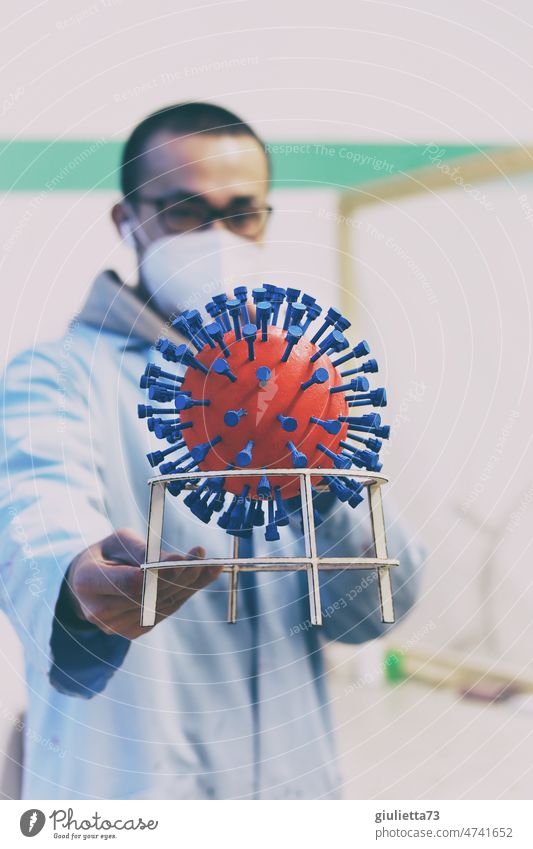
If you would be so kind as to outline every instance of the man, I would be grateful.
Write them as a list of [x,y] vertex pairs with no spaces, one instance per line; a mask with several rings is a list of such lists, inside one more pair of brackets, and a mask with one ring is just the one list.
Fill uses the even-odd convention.
[[[134,290],[106,271],[96,281],[85,306],[62,340],[25,353],[10,362],[5,375],[4,458],[5,481],[1,530],[2,602],[24,645],[29,698],[24,773],[24,798],[334,798],[340,794],[322,665],[322,643],[326,639],[358,643],[383,635],[374,572],[327,573],[321,576],[323,606],[332,610],[321,628],[309,628],[306,577],[301,573],[246,574],[239,597],[239,623],[227,626],[227,577],[217,569],[171,569],[161,573],[157,624],[150,630],[139,625],[149,469],[143,455],[152,448],[143,422],[136,419],[136,404],[144,400],[138,382],[159,333],[178,339],[168,324],[168,312],[209,298],[199,288],[205,275],[232,253],[249,261],[264,235],[268,214],[269,166],[265,148],[252,129],[233,114],[210,104],[183,104],[159,112],[139,124],[126,144],[121,174],[123,198],[111,211],[114,223],[138,254],[140,277]],[[170,556],[224,556],[229,539],[215,524],[203,525],[170,495],[164,542]],[[325,520],[317,532],[319,549],[335,554],[364,554],[371,535],[363,506],[355,512],[338,504],[325,504]],[[413,605],[421,553],[392,518],[386,502],[390,552],[402,562],[393,577],[397,618]],[[298,554],[302,534],[295,516],[282,543],[285,554]],[[47,738],[58,748],[44,752],[38,740]],[[258,556],[268,551],[260,538],[254,542]]]

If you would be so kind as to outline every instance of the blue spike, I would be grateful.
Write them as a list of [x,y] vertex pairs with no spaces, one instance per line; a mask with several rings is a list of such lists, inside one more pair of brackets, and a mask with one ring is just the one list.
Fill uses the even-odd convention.
[[267,292],[266,288],[262,287],[257,287],[252,290],[252,294],[253,302],[256,306],[260,302],[267,300]]
[[[181,449],[186,446],[186,442],[182,441],[164,450],[157,450],[146,455],[149,462],[152,467],[157,466],[164,462],[167,455]],[[190,457],[190,453],[180,458],[179,462],[182,462]]]
[[241,319],[243,324],[247,324],[249,321],[249,317],[247,305],[247,299],[248,291],[246,286],[242,285],[234,288],[234,293],[235,297],[240,303],[240,311]]
[[175,427],[180,425],[180,420],[177,418],[171,420],[160,418],[152,417],[147,419],[148,430],[155,433],[158,438],[162,438],[166,437],[167,433]]
[[246,504],[246,499],[251,486],[245,484],[234,505],[232,506],[227,528],[227,532],[230,533],[241,530],[245,516]]
[[214,498],[209,491],[203,494],[203,496],[195,508],[194,513],[203,523],[208,524],[210,521],[214,512],[213,503],[216,497],[216,494]]
[[[165,424],[165,420],[161,418],[154,417],[150,417],[146,419],[147,428],[150,432],[154,432],[156,427],[157,426],[161,426]],[[172,421],[177,423],[180,419],[175,419],[167,423],[172,425]]]
[[314,362],[324,355],[329,353],[332,351],[339,352],[349,345],[348,340],[338,331],[334,330],[320,343],[318,351],[310,358],[310,362]]
[[183,344],[178,346],[166,339],[160,339],[156,346],[161,353],[164,359],[187,366],[190,366],[207,374],[208,370],[193,354],[187,345]]
[[184,316],[188,323],[195,337],[200,340],[203,340],[203,343],[207,342],[212,347],[214,347],[203,326],[203,320],[199,311],[195,309],[193,310],[189,310],[184,313]]
[[166,415],[171,414],[175,416],[176,412],[175,408],[156,408],[156,407],[139,404],[137,408],[138,412],[138,418],[142,419],[156,415]]
[[229,506],[223,514],[219,518],[217,521],[217,525],[223,529],[227,529],[231,513],[233,509],[236,505],[238,500],[238,496],[233,496],[232,500]]
[[169,431],[166,437],[166,441],[170,444],[174,444],[178,442],[182,437],[181,432],[175,429]]
[[354,416],[339,416],[340,421],[349,423],[351,425],[359,425],[365,427],[375,427],[381,425],[381,416],[377,413],[369,413],[358,417]]
[[148,394],[148,399],[152,401],[163,403],[174,400],[177,390],[171,391],[161,389],[155,386],[150,386]]
[[366,392],[369,388],[369,383],[367,378],[363,377],[352,378],[347,384],[342,384],[338,386],[330,388],[329,393],[333,394],[351,391],[352,392]]
[[192,407],[205,406],[209,406],[211,402],[208,399],[198,400],[191,399],[187,394],[181,393],[175,397],[175,408],[179,411],[192,408]]
[[308,420],[312,423],[317,424],[326,430],[327,433],[331,435],[337,435],[340,431],[343,425],[336,419],[332,419],[324,420],[313,416]]
[[231,325],[227,310],[227,304],[228,298],[225,293],[221,293],[216,295],[212,298],[213,302],[219,307],[220,311],[220,317],[227,332],[231,330]]
[[204,348],[204,342],[199,341],[189,323],[184,315],[179,315],[172,323],[172,327],[177,329],[181,334],[191,341],[199,353]]
[[[306,314],[306,308],[304,304],[300,303],[294,303],[291,309],[290,326],[300,326],[303,319]],[[302,331],[303,334],[303,328]]]
[[383,388],[378,388],[363,395],[357,396],[354,399],[348,398],[348,407],[365,406],[369,404],[373,406],[382,407],[387,406],[387,401],[386,390]]
[[286,348],[283,355],[281,359],[282,362],[287,362],[293,347],[298,343],[303,334],[302,328],[296,326],[292,326],[288,328],[286,338],[287,343]]
[[255,509],[255,503],[253,499],[250,499],[249,504],[244,521],[244,529],[250,532],[252,531],[254,525]]
[[190,392],[182,390],[180,386],[173,386],[169,388],[155,384],[148,387],[148,396],[149,400],[154,400],[160,402],[174,401],[177,394],[183,394],[190,395]]
[[328,484],[329,488],[341,502],[345,502],[349,501],[351,494],[350,490],[341,482],[335,477],[326,475],[323,479]]
[[[193,483],[189,478],[184,480],[176,481],[170,481],[167,485],[167,490],[172,496],[177,496],[186,488],[187,484]],[[183,471],[183,469],[179,469],[179,471]]]
[[193,447],[190,452],[192,457],[196,462],[198,464],[204,461],[211,448],[219,444],[222,440],[222,436],[216,436],[208,442],[199,444]]
[[224,423],[229,427],[235,427],[243,416],[247,415],[247,411],[243,408],[237,410],[228,410],[224,415]]
[[276,419],[281,423],[283,429],[287,432],[293,432],[298,428],[298,423],[296,419],[292,417],[279,414]]
[[331,307],[328,311],[320,328],[314,336],[311,341],[314,344],[316,344],[320,338],[327,329],[335,324],[342,315],[335,309]]
[[212,364],[211,369],[217,374],[222,376],[226,376],[232,382],[237,382],[237,377],[231,370],[226,360],[222,358],[215,360]]
[[366,434],[370,434],[381,439],[385,439],[388,440],[390,436],[390,427],[389,425],[378,427],[366,426],[348,425],[348,436],[355,438],[352,433],[352,430]]
[[224,339],[224,335],[217,322],[215,322],[206,326],[206,330],[209,336],[218,344],[222,351],[225,357],[230,357],[230,352],[225,343]]
[[283,326],[283,330],[287,331],[289,327],[291,319],[292,310],[292,306],[297,300],[300,294],[301,290],[290,287],[286,289],[285,298],[287,303],[287,307]]
[[346,469],[350,468],[351,464],[350,460],[341,454],[336,454],[321,443],[317,443],[316,447],[333,461],[336,468],[342,469]]
[[265,525],[265,518],[263,508],[260,500],[256,500],[253,502],[255,505],[255,510],[253,519],[253,523],[255,527],[259,527]]
[[350,452],[349,456],[354,464],[361,468],[366,468],[371,471],[379,472],[383,466],[379,461],[379,456],[371,451],[361,449],[357,449],[346,443],[341,442],[340,445],[346,450]]
[[202,493],[207,489],[208,483],[205,479],[198,487],[190,492],[183,500],[184,504],[191,509],[201,499]]
[[155,364],[150,362],[146,366],[144,374],[148,377],[154,377],[158,378],[161,377],[168,380],[178,383],[182,383],[185,378],[162,370],[161,368]]
[[357,507],[364,499],[362,493],[365,487],[361,483],[352,478],[344,478],[340,478],[344,484],[350,491],[350,497],[348,501],[349,505],[353,508]]
[[158,438],[164,438],[171,432],[181,431],[193,427],[192,422],[187,422],[183,423],[177,420],[170,422],[164,422],[163,420],[159,420],[160,424],[159,423],[154,426],[154,432]]
[[[226,328],[222,319],[221,316],[222,311],[219,305],[212,301],[205,305],[205,309],[208,314],[220,328],[222,333],[226,332]],[[206,329],[209,333],[209,327],[212,325],[207,325]]]
[[342,333],[351,327],[351,322],[345,317],[341,315],[335,324],[335,329]]
[[367,355],[370,351],[370,347],[366,341],[367,340],[363,340],[355,346],[350,352],[339,358],[333,361],[333,364],[336,368],[349,360],[353,358],[359,358]]
[[382,447],[382,443],[379,439],[369,438],[365,438],[349,432],[346,438],[354,440],[362,444],[371,451],[372,451],[378,454]]
[[218,513],[222,511],[224,505],[225,499],[226,494],[224,490],[219,490],[221,491],[215,493],[212,503],[212,508],[214,512]]
[[257,324],[261,329],[261,336],[262,342],[268,341],[268,324],[272,309],[270,302],[266,301],[260,301],[256,307],[256,318]]
[[256,376],[259,382],[259,384],[262,388],[266,386],[272,375],[271,369],[265,366],[262,366],[256,369]]
[[154,417],[150,417],[146,419],[147,427],[150,432],[155,432],[157,426],[165,426],[180,422],[178,417],[173,420],[165,422],[165,420],[161,418]]
[[256,490],[258,497],[262,499],[268,499],[272,497],[272,489],[269,481],[267,476],[263,475],[260,479]]
[[313,304],[308,307],[306,320],[302,328],[305,335],[305,333],[313,321],[314,321],[319,317],[322,312],[322,308],[317,304]]
[[293,465],[294,468],[306,468],[308,461],[307,456],[298,450],[292,441],[288,441],[286,444],[289,449],[291,453]]
[[271,498],[267,503],[268,511],[268,521],[267,526],[265,532],[265,537],[266,541],[276,541],[280,539],[279,533],[277,529],[274,517],[274,503]]
[[235,332],[235,338],[237,341],[241,341],[240,316],[240,301],[237,299],[232,299],[227,301],[227,307],[231,317],[233,323],[233,327]]
[[374,359],[370,359],[363,363],[360,367],[341,372],[341,377],[348,377],[355,374],[362,373],[377,373],[379,369],[377,361]]
[[195,461],[191,461],[187,466],[183,466],[179,465],[183,462],[183,457],[173,462],[168,462],[161,465],[159,469],[161,474],[165,474],[185,473],[192,470],[196,465]]
[[248,359],[251,361],[255,360],[254,345],[257,335],[257,328],[255,324],[246,324],[243,328],[243,334],[248,346]]
[[281,492],[281,486],[274,486],[274,492],[276,505],[275,522],[278,527],[286,526],[289,525],[289,516],[285,508]]
[[[171,383],[164,381],[158,380],[158,378],[154,376],[143,374],[140,379],[139,384],[140,388],[147,389],[154,386],[161,389],[171,390],[175,392],[179,391],[179,386],[175,383]],[[183,377],[181,383],[184,379]]]
[[[319,495],[319,493],[315,487],[312,487],[312,495],[313,513],[315,528],[321,525],[323,521],[322,517],[316,508],[314,503],[316,499]],[[302,531],[303,529],[303,521],[302,523]]]
[[308,308],[316,303],[316,298],[306,293],[304,293],[301,298],[301,302],[308,310]]
[[317,384],[319,385],[324,383],[328,380],[329,376],[329,372],[324,368],[318,368],[313,374],[310,379],[300,385],[301,390],[305,390],[311,386]]
[[245,447],[237,454],[236,461],[236,465],[240,467],[245,467],[250,465],[252,461],[252,452],[254,444],[253,440],[249,440]]
[[281,306],[285,299],[285,289],[281,287],[275,287],[275,290],[272,296],[271,301],[273,308],[272,324],[274,327],[277,323]]
[[213,477],[208,480],[208,486],[212,492],[218,492],[222,491],[225,483],[225,477]]

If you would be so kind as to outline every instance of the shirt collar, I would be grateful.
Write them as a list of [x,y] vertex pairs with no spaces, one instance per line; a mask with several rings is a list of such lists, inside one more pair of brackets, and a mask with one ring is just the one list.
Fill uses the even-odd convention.
[[188,341],[139,297],[135,288],[123,282],[113,270],[105,270],[97,276],[77,318],[80,322],[98,329],[116,333],[126,338],[128,347],[141,347],[145,345],[152,345],[161,334],[178,344]]

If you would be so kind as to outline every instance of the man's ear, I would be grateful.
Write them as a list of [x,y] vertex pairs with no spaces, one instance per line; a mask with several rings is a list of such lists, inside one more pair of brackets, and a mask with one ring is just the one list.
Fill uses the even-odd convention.
[[119,202],[112,207],[111,212],[111,218],[121,238],[124,238],[123,231],[123,226],[128,219],[128,216],[123,204]]
[[111,217],[122,240],[127,244],[139,255],[139,248],[137,240],[134,235],[131,220],[125,207],[124,204],[119,202],[112,207],[111,213]]

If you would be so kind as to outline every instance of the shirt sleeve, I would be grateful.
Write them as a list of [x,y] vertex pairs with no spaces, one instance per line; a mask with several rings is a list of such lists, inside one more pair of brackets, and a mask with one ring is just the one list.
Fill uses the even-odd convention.
[[79,552],[113,532],[101,495],[98,471],[99,461],[97,444],[92,437],[88,404],[89,375],[79,356],[75,357],[61,343],[21,354],[9,364],[3,378],[2,437],[0,441],[0,465],[5,485],[0,495],[0,604],[9,617],[23,645],[26,661],[36,674],[49,675],[52,686],[72,695],[90,696],[102,689],[123,658],[127,647],[123,638],[105,634],[95,626],[74,619],[66,609],[63,582],[68,567]]
[[[324,636],[328,639],[354,644],[368,641],[384,635],[402,619],[415,603],[419,591],[422,569],[427,555],[425,547],[416,540],[404,521],[400,519],[396,509],[385,491],[383,497],[383,508],[389,558],[399,560],[400,565],[390,569],[396,623],[386,624],[381,621],[377,570],[347,570],[321,573],[320,578]],[[317,544],[320,556],[327,552],[330,556],[374,556],[370,517],[367,504],[362,503],[354,510],[337,502],[324,517],[324,522],[317,530]]]

